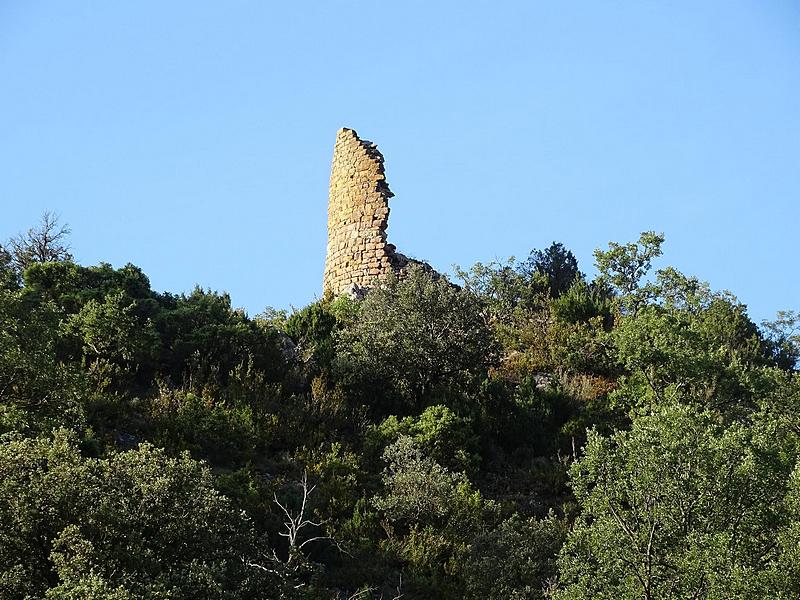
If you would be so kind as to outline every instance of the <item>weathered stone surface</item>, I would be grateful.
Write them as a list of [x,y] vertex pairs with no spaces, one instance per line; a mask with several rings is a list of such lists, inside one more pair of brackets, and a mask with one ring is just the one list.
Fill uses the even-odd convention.
[[387,243],[387,234],[389,210],[388,201],[393,195],[386,181],[383,157],[374,143],[360,139],[354,130],[343,128],[337,132],[330,181],[328,212],[328,238],[323,289],[337,295],[344,293],[359,294],[392,272],[401,276],[411,263],[417,263],[432,271],[429,265],[412,260],[396,252],[395,246]]

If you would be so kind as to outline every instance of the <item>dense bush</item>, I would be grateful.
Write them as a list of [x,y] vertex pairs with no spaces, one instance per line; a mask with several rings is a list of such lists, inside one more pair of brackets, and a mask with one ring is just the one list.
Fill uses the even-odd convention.
[[180,295],[156,292],[138,267],[74,264],[55,222],[47,221],[54,247],[25,245],[36,242],[37,228],[0,247],[0,598],[19,599],[378,599],[539,599],[796,598],[800,588],[800,400],[798,315],[788,310],[759,329],[739,301],[671,268],[651,272],[664,237],[648,231],[634,244],[614,244],[596,254],[599,277],[588,281],[571,252],[557,242],[522,262],[490,262],[459,272],[463,288],[418,269],[374,287],[362,300],[327,297],[291,314],[273,311],[254,318],[232,307],[230,296],[198,288]]
[[146,445],[134,451],[115,454],[101,460],[81,457],[76,436],[58,429],[52,438],[7,440],[0,448],[0,591],[5,598],[111,598],[262,598],[279,589],[279,576],[247,564],[259,562],[258,541],[249,522],[229,501],[214,489],[210,471],[184,454],[174,459],[162,451]]

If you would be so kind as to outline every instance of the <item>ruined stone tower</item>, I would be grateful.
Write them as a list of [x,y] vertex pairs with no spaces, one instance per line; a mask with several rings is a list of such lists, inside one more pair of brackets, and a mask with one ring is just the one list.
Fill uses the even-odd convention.
[[389,211],[388,201],[393,195],[387,184],[384,171],[384,159],[374,143],[360,139],[354,130],[343,128],[338,131],[334,151],[330,182],[328,212],[328,239],[323,289],[337,295],[344,293],[359,293],[392,272],[400,274],[412,261],[397,252],[394,245],[387,243],[386,233]]

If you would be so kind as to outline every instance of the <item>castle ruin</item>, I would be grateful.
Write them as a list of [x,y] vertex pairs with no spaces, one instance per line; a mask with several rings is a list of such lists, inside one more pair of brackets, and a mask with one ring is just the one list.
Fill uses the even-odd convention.
[[[328,240],[322,291],[337,295],[345,293],[359,295],[377,281],[384,280],[390,272],[401,276],[411,263],[419,263],[398,253],[394,245],[386,243],[389,211],[388,201],[394,195],[387,184],[384,169],[384,158],[374,143],[360,139],[355,130],[344,128],[337,132],[330,181],[328,211]],[[424,268],[431,269],[428,265],[420,263]]]

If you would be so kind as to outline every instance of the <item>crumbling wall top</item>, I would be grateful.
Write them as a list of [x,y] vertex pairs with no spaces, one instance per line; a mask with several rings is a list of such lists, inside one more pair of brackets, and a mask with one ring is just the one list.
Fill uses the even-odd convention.
[[388,203],[393,196],[386,180],[383,156],[374,143],[361,139],[353,129],[343,128],[337,132],[331,171],[328,210],[328,238],[323,288],[335,294],[358,292],[393,272],[400,273],[407,267],[410,261],[387,242],[388,215],[390,211]]

